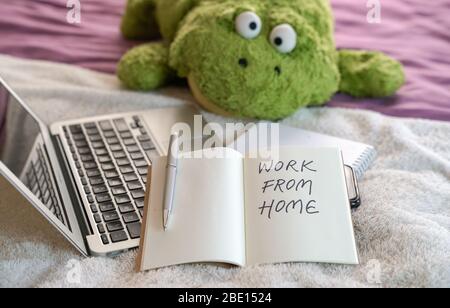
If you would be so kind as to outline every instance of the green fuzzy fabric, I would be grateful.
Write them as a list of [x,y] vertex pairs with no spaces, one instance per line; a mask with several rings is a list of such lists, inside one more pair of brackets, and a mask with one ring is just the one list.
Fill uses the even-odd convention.
[[163,43],[149,43],[136,47],[126,54],[122,59],[117,72],[119,78],[129,89],[145,91],[158,88],[166,84],[173,79],[174,73],[167,65],[169,50]]
[[[180,77],[188,77],[203,97],[211,104],[229,114],[251,118],[277,120],[290,115],[302,107],[325,104],[338,90],[358,97],[365,96],[371,97],[392,95],[404,82],[403,68],[400,63],[380,53],[357,51],[336,51],[334,40],[333,17],[329,0],[137,0],[129,0],[122,27],[125,36],[144,38],[158,30],[165,44],[145,45],[132,50],[124,56],[119,64],[118,75],[128,87],[138,90],[156,89],[170,81],[173,70]],[[292,26],[297,34],[297,45],[292,52],[285,54],[278,52],[272,45],[269,38],[274,27],[286,23]],[[248,11],[256,13],[262,21],[262,30],[259,36],[251,40],[243,38],[235,31],[235,21],[238,15]],[[148,26],[154,21],[158,24],[149,31]],[[244,58],[247,66],[241,65]]]
[[155,12],[155,4],[154,0],[128,0],[126,10],[122,20],[121,29],[123,35],[128,39],[151,39],[159,37],[159,29],[154,12]]
[[405,82],[402,65],[396,61],[382,53],[378,52],[354,51],[350,50],[342,50],[339,54],[339,69],[342,77],[342,81],[340,85],[340,91],[356,97],[383,97],[393,95]]

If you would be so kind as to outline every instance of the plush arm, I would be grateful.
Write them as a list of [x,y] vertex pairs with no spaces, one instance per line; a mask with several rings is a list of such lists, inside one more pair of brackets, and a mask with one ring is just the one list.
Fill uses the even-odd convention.
[[169,49],[162,43],[149,43],[134,48],[124,55],[119,64],[117,73],[120,80],[130,89],[143,91],[156,89],[165,85],[171,81],[175,77],[175,73],[168,67],[168,59]]
[[340,91],[356,97],[384,97],[393,95],[405,82],[405,78],[403,66],[397,61],[380,52],[357,51],[347,50],[341,50],[339,53],[339,68],[341,75]]
[[130,39],[151,39],[159,37],[159,29],[156,21],[155,10],[155,0],[128,0],[126,8],[124,15],[122,19],[121,30],[125,38]]

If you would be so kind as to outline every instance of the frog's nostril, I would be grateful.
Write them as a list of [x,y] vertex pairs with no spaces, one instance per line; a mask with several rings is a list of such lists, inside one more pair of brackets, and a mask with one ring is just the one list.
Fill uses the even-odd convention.
[[281,75],[282,72],[281,67],[277,66],[276,65],[275,69],[274,69],[277,75]]
[[239,65],[243,68],[246,68],[248,65],[248,60],[244,58],[239,59],[239,63],[238,61]]

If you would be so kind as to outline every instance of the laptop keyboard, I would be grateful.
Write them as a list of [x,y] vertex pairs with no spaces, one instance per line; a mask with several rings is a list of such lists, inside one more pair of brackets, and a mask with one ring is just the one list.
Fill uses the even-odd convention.
[[143,214],[144,202],[148,168],[151,157],[155,157],[156,149],[150,137],[138,116],[133,118],[129,123],[123,118],[69,126],[64,128],[66,138],[79,176],[94,219],[103,244],[105,245],[140,238],[141,225]]
[[44,154],[41,146],[37,144],[37,157],[31,161],[26,170],[27,186],[38,199],[65,225],[64,215],[62,211],[57,198],[55,189],[54,189],[50,175],[48,166],[44,157]]

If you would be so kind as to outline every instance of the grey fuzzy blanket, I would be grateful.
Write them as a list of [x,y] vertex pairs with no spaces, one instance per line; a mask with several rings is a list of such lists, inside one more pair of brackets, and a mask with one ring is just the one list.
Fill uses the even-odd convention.
[[[114,259],[98,258],[83,258],[30,206],[12,191],[6,183],[0,179],[0,286],[60,287],[297,287],[450,287],[450,123],[390,118],[371,112],[324,108],[301,110],[294,116],[285,120],[286,124],[371,144],[377,148],[379,156],[375,164],[362,181],[363,206],[353,214],[361,262],[360,266],[305,264],[281,264],[239,268],[225,268],[212,265],[190,265],[173,267],[144,273],[134,273],[135,252],[131,252]],[[152,94],[141,94],[124,91],[114,76],[100,74],[69,66],[42,62],[35,62],[0,56],[0,73],[46,122],[121,111],[138,110],[193,102],[189,92],[183,88],[172,88]],[[222,119],[206,114],[209,118]]]

